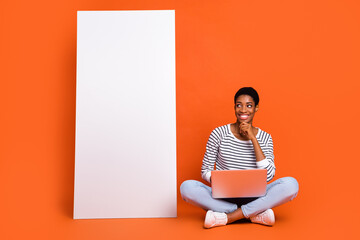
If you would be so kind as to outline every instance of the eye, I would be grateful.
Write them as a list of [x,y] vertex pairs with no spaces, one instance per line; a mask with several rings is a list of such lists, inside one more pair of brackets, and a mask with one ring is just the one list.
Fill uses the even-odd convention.
[[236,107],[240,108],[241,106],[241,104],[237,104]]
[[248,108],[252,108],[252,105],[250,104],[247,105]]

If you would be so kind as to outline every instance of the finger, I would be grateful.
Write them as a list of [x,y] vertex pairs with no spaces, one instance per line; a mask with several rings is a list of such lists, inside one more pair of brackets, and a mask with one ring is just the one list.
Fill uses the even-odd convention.
[[249,124],[245,123],[241,123],[240,127],[244,129],[248,129],[250,127]]
[[249,128],[249,126],[245,125],[243,125],[239,128],[243,130],[248,130]]

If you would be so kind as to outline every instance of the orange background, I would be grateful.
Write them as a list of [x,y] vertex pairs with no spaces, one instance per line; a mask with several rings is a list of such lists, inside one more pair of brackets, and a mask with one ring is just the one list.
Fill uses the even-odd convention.
[[[359,209],[359,192],[358,181],[360,162],[358,151],[359,117],[358,97],[360,88],[360,6],[357,0],[319,1],[269,1],[265,0],[253,1],[238,0],[226,1],[114,0],[74,0],[52,1],[0,0],[0,57],[1,148],[0,155],[1,208],[0,239],[217,239],[221,238],[310,239],[358,239]],[[253,86],[260,94],[260,109],[253,124],[273,135],[277,170],[275,178],[292,175],[300,182],[299,196],[293,201],[275,209],[276,223],[272,228],[249,223],[236,224],[208,230],[202,228],[205,212],[187,204],[178,198],[178,219],[126,219],[72,220],[73,201],[76,67],[76,10],[149,10],[153,9],[176,9],[176,19],[178,184],[187,179],[200,179],[200,168],[207,138],[213,128],[234,121],[233,96],[240,86]]]

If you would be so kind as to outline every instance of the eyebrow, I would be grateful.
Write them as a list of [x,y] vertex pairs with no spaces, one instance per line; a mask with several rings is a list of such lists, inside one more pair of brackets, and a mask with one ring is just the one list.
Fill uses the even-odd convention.
[[[246,104],[254,104],[254,102],[246,102]],[[236,104],[241,103],[243,102],[236,102]]]

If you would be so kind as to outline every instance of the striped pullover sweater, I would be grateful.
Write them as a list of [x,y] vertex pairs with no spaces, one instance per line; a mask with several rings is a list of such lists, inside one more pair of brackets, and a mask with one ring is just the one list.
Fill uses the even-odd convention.
[[206,145],[206,151],[204,155],[201,171],[202,178],[210,183],[211,172],[216,168],[216,170],[252,169],[257,168],[267,169],[267,181],[269,181],[275,176],[275,168],[273,150],[273,143],[271,135],[259,129],[256,137],[263,152],[266,158],[260,161],[256,162],[256,157],[251,140],[246,141],[237,139],[230,130],[230,124],[221,126],[213,130]]

